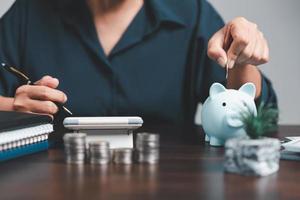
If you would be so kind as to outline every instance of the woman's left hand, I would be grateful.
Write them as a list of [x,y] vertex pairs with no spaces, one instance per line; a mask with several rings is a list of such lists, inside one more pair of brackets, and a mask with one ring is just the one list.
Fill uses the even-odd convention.
[[238,17],[233,20],[223,27],[223,28],[213,35],[208,44],[208,56],[212,59],[216,61],[223,67],[225,67],[227,63],[230,70],[235,66],[255,65],[255,66],[267,63],[269,59],[269,50],[267,42],[262,32],[258,29],[257,25],[241,17]]

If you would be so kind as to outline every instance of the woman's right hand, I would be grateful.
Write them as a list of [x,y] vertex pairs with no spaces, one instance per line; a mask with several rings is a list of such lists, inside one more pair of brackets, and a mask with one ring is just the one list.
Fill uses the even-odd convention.
[[51,116],[58,112],[58,108],[54,102],[64,104],[67,100],[66,94],[61,91],[56,89],[59,84],[59,80],[50,76],[45,76],[33,85],[25,85],[21,86],[16,90],[15,97],[13,103],[13,110],[17,111],[51,115]]

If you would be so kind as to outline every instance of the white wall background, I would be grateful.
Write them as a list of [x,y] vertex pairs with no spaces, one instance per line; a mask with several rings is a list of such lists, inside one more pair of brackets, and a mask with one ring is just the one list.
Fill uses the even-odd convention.
[[[270,63],[261,67],[262,71],[272,80],[278,95],[280,110],[280,124],[295,124],[300,125],[300,21],[300,0],[253,0],[249,1],[233,0],[209,0],[221,14],[226,22],[238,16],[243,16],[253,21],[258,24],[260,28],[264,33],[269,42],[271,53],[271,59]],[[0,0],[0,16],[5,12],[14,1],[15,0]]]
[[15,0],[0,0],[0,15],[1,17],[12,4],[14,1]]

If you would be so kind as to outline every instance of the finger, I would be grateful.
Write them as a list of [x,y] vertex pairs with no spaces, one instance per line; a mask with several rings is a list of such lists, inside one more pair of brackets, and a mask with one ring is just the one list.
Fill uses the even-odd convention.
[[29,103],[30,110],[35,113],[46,114],[48,114],[53,115],[57,113],[59,109],[58,108],[53,102],[49,101],[42,101],[34,100],[30,100]]
[[261,64],[263,63],[262,60],[264,52],[264,42],[260,36],[258,36],[257,39],[257,44],[254,51],[252,57],[246,62],[252,65],[256,65],[256,66]]
[[265,43],[264,47],[264,51],[262,61],[265,63],[269,62],[270,57],[269,53],[269,49],[267,40],[265,38],[263,39],[264,41],[264,45]]
[[242,51],[246,48],[249,43],[250,38],[249,35],[248,29],[241,26],[235,25],[237,24],[232,24],[231,28],[230,29],[231,35],[233,39],[233,41],[227,53],[228,60],[228,64],[229,68],[233,68],[238,57]]
[[49,101],[42,101],[30,99],[22,98],[24,99],[19,98],[14,101],[14,108],[16,111],[29,112],[42,114],[53,115],[58,112],[58,108],[53,102]]
[[261,51],[262,51],[261,54],[261,58],[259,64],[264,64],[268,62],[269,60],[269,49],[267,40],[264,38],[263,33],[260,32],[260,37],[259,37],[261,41],[261,46],[262,44]]
[[241,52],[236,61],[236,64],[252,64],[247,62],[251,62],[251,60],[253,57],[253,55],[257,49],[258,48],[262,47],[261,46],[257,47],[259,45],[260,45],[258,40],[260,40],[256,37],[254,41],[250,42],[248,46],[246,46],[246,48]]
[[27,86],[27,88],[25,88],[27,94],[31,99],[49,101],[63,103],[65,103],[67,100],[67,96],[61,91],[47,87],[48,86]]
[[50,76],[44,76],[43,78],[36,82],[35,81],[35,85],[37,85],[46,86],[54,89],[57,88],[59,84],[59,80],[56,78],[54,78]]
[[223,48],[224,44],[225,32],[225,28],[223,28],[213,35],[208,44],[208,48],[207,53],[210,59],[215,60],[220,66],[225,67],[225,66],[227,62],[227,55],[224,49]]
[[246,61],[245,61],[247,64],[256,65],[256,66],[259,65],[266,63],[268,59],[268,47],[266,42],[264,38],[263,39],[263,35],[259,32],[259,34],[257,34],[257,43],[253,53],[251,57]]

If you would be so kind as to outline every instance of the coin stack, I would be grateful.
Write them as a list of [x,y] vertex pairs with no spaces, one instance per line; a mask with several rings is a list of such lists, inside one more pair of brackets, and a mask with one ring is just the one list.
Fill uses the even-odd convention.
[[111,159],[111,155],[109,146],[110,146],[108,142],[106,141],[95,141],[89,143],[89,159],[91,164],[101,164],[99,165],[107,164],[109,163]]
[[130,164],[132,163],[133,151],[131,148],[120,148],[118,149],[114,149],[113,154],[113,160],[115,164]]
[[137,162],[142,163],[154,164],[158,163],[159,159],[159,140],[160,138],[158,134],[150,133],[138,133],[136,139],[136,153],[135,157]]
[[74,164],[83,164],[85,161],[86,140],[86,134],[82,133],[67,133],[69,134],[65,134],[63,138],[64,142],[65,152],[65,159],[67,163]]

